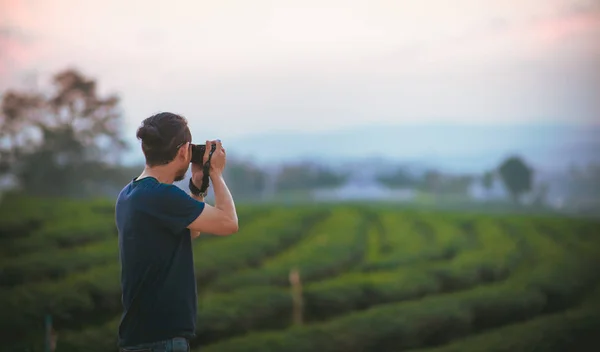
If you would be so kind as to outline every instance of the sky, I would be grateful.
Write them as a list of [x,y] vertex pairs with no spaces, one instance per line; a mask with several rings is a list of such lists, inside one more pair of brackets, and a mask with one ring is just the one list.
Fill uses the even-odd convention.
[[51,73],[72,66],[98,80],[101,92],[121,95],[127,134],[132,135],[143,118],[160,111],[171,111],[187,116],[193,131],[203,136],[225,138],[274,131],[324,131],[370,124],[405,124],[427,122],[488,124],[532,122],[600,123],[600,0],[421,0],[417,1],[349,0],[221,0],[217,1],[83,0],[0,0],[0,93],[10,87],[47,82]]

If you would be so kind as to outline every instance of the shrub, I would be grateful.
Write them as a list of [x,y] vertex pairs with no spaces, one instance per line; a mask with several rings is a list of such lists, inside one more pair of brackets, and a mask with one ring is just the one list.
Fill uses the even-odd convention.
[[311,350],[327,352],[332,351],[393,351],[439,345],[468,335],[484,328],[496,327],[534,317],[543,309],[546,296],[540,291],[511,285],[509,281],[496,285],[491,285],[464,292],[429,297],[422,300],[380,306],[364,311],[350,314],[328,322],[301,327],[292,328],[279,332],[256,333],[228,340],[201,348],[202,351],[253,351],[257,350],[280,351],[306,351]]
[[480,352],[522,352],[537,351],[552,352],[575,351],[591,351],[597,343],[597,328],[600,324],[600,290],[597,289],[583,306],[579,306],[561,313],[556,313],[539,317],[529,321],[502,327],[454,341],[449,344],[435,348],[415,350],[411,352],[461,352],[465,351]]
[[[490,257],[509,265],[513,275],[506,281],[451,294],[436,295],[417,301],[382,305],[360,312],[351,313],[327,322],[292,328],[278,332],[255,333],[221,342],[202,348],[203,351],[249,351],[253,350],[290,351],[316,350],[323,351],[362,351],[366,350],[391,351],[432,346],[448,342],[482,330],[498,327],[531,319],[542,313],[575,306],[581,298],[600,277],[592,264],[597,263],[598,259],[587,256],[572,256],[563,252],[563,256],[554,255],[546,257],[541,252],[534,261],[526,260],[522,264],[536,264],[532,266],[515,266],[516,261],[505,261],[500,254]],[[503,249],[508,253],[511,248],[509,238],[490,228],[482,239],[493,248]],[[534,234],[530,239],[534,242],[543,243],[544,237]],[[344,301],[337,303],[339,307],[358,308]],[[348,297],[359,297],[358,290],[352,290]],[[490,255],[490,251],[483,247],[479,255]],[[478,260],[472,255],[470,263],[476,265]],[[458,268],[467,272],[469,267],[464,265]],[[552,252],[553,246],[541,247]],[[343,288],[336,291],[342,297]],[[557,306],[557,296],[562,304]],[[503,244],[503,238],[508,238],[507,242]],[[310,297],[309,288],[306,297]]]
[[[107,265],[94,267],[88,270],[71,274],[58,281],[33,282],[0,291],[0,300],[6,304],[3,310],[3,317],[0,321],[0,337],[21,338],[31,327],[41,323],[45,314],[52,314],[57,328],[67,328],[100,322],[112,317],[121,309],[120,264],[115,261]],[[263,259],[289,245],[302,236],[302,226],[311,226],[312,222],[324,215],[311,210],[297,213],[290,212],[282,213],[280,217],[264,219],[242,229],[235,236],[194,246],[198,279],[205,280],[210,277],[233,272]]]
[[[247,208],[247,221],[239,233],[230,237],[207,236],[193,242],[200,294],[197,338],[201,351],[280,350],[360,351],[365,350],[393,351],[439,345],[492,329],[529,320],[537,316],[565,310],[578,305],[583,297],[600,278],[595,268],[600,264],[599,238],[593,231],[594,222],[581,220],[411,212],[351,205],[319,207],[311,206]],[[0,321],[0,336],[10,350],[39,350],[42,345],[43,314],[52,313],[59,334],[58,351],[115,351],[120,306],[119,266],[116,260],[116,232],[108,229],[114,224],[111,202],[21,202],[8,205],[0,203],[0,243],[9,256],[0,262],[0,279],[18,286],[0,288],[0,300],[4,303]],[[299,266],[304,285],[304,326],[292,327],[292,301],[288,286],[289,269]],[[584,327],[594,316],[580,316],[572,322]],[[23,231],[21,238],[11,231]],[[34,211],[25,210],[29,203]],[[93,232],[104,227],[103,233]]]
[[415,218],[409,219],[392,214],[388,214],[382,221],[388,248],[385,252],[381,252],[376,259],[374,255],[362,265],[362,269],[367,272],[392,269],[402,266],[421,262],[453,259],[461,250],[474,247],[476,243],[469,236],[461,236],[458,228],[441,216],[419,215]]
[[236,270],[258,267],[262,264],[264,260],[273,256],[299,242],[306,236],[309,229],[330,215],[328,211],[309,209],[299,209],[294,212],[281,209],[270,217],[255,222],[236,235],[223,238],[207,246],[201,245],[195,246],[194,253],[197,278],[200,285],[208,283],[224,274],[229,274]]
[[89,268],[93,266],[118,261],[118,254],[116,238],[94,243],[74,249],[64,249],[50,248],[42,253],[31,254],[13,258],[9,258],[2,263],[0,274],[0,286],[11,286],[30,282],[57,279],[71,273]]
[[297,266],[302,276],[303,282],[309,282],[335,276],[349,269],[361,260],[365,254],[367,225],[364,220],[354,210],[339,208],[333,211],[330,218],[318,225],[308,234],[306,239],[302,241],[292,250],[281,253],[258,268],[244,271],[224,278],[216,282],[213,288],[217,290],[226,291],[248,286],[265,285],[282,285],[287,286],[289,282],[288,276],[291,269]]

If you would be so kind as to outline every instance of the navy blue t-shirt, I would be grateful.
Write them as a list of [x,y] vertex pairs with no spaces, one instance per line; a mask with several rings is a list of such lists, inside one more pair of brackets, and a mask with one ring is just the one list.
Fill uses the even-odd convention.
[[118,230],[121,270],[122,300],[124,310],[118,332],[120,347],[168,339],[179,336],[191,338],[195,336],[197,305],[197,294],[190,231],[186,227],[202,213],[205,204],[194,199],[175,185],[160,183],[153,176],[137,180],[133,179],[120,193],[116,205],[115,219]]

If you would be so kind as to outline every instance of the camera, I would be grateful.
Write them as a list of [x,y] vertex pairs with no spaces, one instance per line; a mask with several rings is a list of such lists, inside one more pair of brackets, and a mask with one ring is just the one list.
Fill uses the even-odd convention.
[[[192,148],[191,150],[192,152],[191,163],[202,165],[204,164],[204,160],[203,160],[206,149],[206,145],[204,144],[192,144]],[[216,148],[216,144],[212,144],[211,148],[211,152],[214,152]]]

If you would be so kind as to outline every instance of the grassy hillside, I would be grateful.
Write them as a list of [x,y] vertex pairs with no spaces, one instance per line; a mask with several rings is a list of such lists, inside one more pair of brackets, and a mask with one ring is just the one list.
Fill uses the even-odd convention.
[[[193,351],[428,351],[530,351],[537,347],[544,351],[587,350],[585,346],[599,331],[600,317],[600,223],[589,220],[517,215],[496,215],[398,210],[385,206],[347,205],[248,206],[239,210],[241,232],[231,237],[205,236],[195,241],[194,252],[199,294],[198,329]],[[0,203],[0,327],[1,351],[43,351],[44,314],[51,313],[58,335],[57,351],[116,351],[116,335],[120,314],[119,268],[113,203],[102,201],[89,202],[13,199]],[[293,324],[289,272],[298,267],[303,285],[303,325]]]

